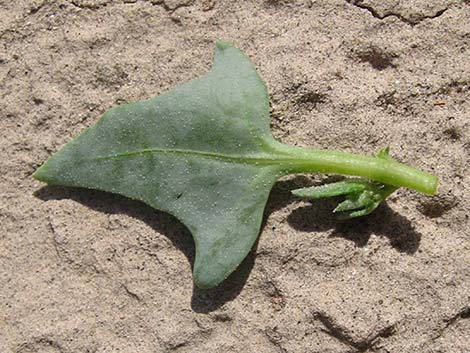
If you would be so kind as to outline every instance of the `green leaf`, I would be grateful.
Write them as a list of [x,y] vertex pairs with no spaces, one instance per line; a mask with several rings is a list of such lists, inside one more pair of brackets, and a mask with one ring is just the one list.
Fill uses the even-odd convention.
[[[299,172],[321,172],[360,176],[386,184],[393,188],[404,186],[433,195],[437,187],[437,177],[386,158],[367,157],[334,151],[322,151],[284,145],[273,139],[269,127],[269,102],[266,88],[252,64],[239,50],[224,42],[218,42],[213,67],[206,75],[152,99],[116,107],[106,112],[96,124],[84,132],[47,160],[33,175],[37,179],[52,184],[95,189],[116,193],[142,201],[155,208],[171,213],[186,225],[192,234],[196,245],[196,255],[194,267],[194,281],[199,287],[208,288],[218,284],[234,271],[250,250],[258,235],[267,198],[274,183],[279,176]],[[316,196],[355,195],[369,189],[367,182],[356,182],[322,188]],[[363,202],[360,209],[351,212],[364,212],[371,208]]]
[[269,156],[270,150],[269,144],[273,142],[269,128],[269,104],[267,90],[250,61],[238,50],[224,43],[218,43],[213,68],[205,76],[152,99],[114,108],[104,114],[97,124],[88,129],[54,155],[34,174],[35,178],[51,184],[97,189],[121,194],[131,198],[141,200],[153,207],[171,213],[187,226],[194,238],[196,246],[194,270],[195,283],[201,287],[213,287],[227,277],[247,255],[258,235],[266,202],[271,188],[279,174],[279,167],[257,163],[257,158]]

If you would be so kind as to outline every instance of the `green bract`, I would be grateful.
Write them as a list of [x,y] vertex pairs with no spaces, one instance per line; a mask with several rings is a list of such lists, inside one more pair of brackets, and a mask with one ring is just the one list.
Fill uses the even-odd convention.
[[233,272],[247,254],[258,236],[264,209],[269,193],[277,178],[290,173],[323,172],[358,176],[374,180],[377,184],[363,181],[350,184],[347,192],[350,202],[341,207],[353,217],[362,214],[353,214],[351,210],[368,210],[384,198],[381,192],[385,186],[391,190],[403,186],[430,194],[436,192],[437,178],[387,158],[358,156],[341,152],[314,150],[285,145],[273,139],[269,126],[269,101],[266,88],[251,62],[239,50],[226,43],[218,42],[213,67],[206,75],[152,99],[116,107],[106,112],[98,122],[64,147],[35,172],[34,177],[49,184],[97,189],[120,194],[142,201],[155,208],[172,214],[187,226],[194,238],[196,246],[194,281],[199,287],[208,288],[217,285]]

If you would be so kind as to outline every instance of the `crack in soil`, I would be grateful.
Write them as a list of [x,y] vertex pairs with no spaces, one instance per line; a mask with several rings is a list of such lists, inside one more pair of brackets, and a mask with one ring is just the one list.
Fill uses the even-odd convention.
[[95,10],[100,8],[105,7],[110,3],[109,1],[102,3],[86,2],[82,2],[78,0],[67,0],[67,2],[77,8],[82,9],[86,9]]
[[45,350],[49,351],[53,350],[54,352],[63,353],[64,350],[61,344],[56,340],[46,336],[35,338],[32,341],[21,344],[18,348],[17,352],[19,353],[23,352],[40,351]]
[[466,306],[460,310],[454,315],[444,321],[444,326],[439,329],[437,335],[433,336],[431,340],[434,341],[440,338],[448,328],[454,325],[461,320],[470,318],[470,306]]
[[[191,6],[193,4],[194,0],[183,1],[172,5],[168,0],[143,0],[153,6],[161,6],[165,10],[171,14],[180,8],[187,7]],[[102,3],[88,2],[83,2],[79,0],[67,0],[67,2],[77,8],[82,9],[96,10],[107,6],[113,4],[113,1],[111,0]],[[125,1],[121,4],[131,5],[136,4],[137,0],[133,1]]]
[[137,294],[129,289],[127,285],[123,284],[121,286],[125,293],[131,298],[139,302],[143,301],[142,300],[142,298]]
[[389,17],[396,17],[401,21],[411,26],[415,26],[425,20],[430,19],[434,19],[444,14],[450,7],[445,8],[437,11],[436,13],[428,15],[422,14],[418,15],[417,18],[409,18],[400,13],[396,12],[387,12],[383,15],[378,12],[373,6],[369,5],[363,3],[363,0],[345,0],[350,4],[359,8],[367,10],[373,17],[381,20],[385,19]]
[[366,338],[360,339],[355,338],[350,334],[350,330],[337,323],[336,320],[320,310],[313,313],[313,319],[321,322],[325,328],[324,332],[343,343],[353,348],[355,352],[364,352],[372,349],[377,339],[391,337],[396,331],[396,323],[384,327],[378,330],[372,329],[370,334]]
[[170,6],[167,1],[163,0],[159,1],[151,1],[149,2],[153,5],[159,5],[163,7],[164,9],[172,14],[178,9],[180,8],[187,7],[191,6],[193,4],[193,0],[184,1],[180,3],[176,3],[174,6]]
[[272,345],[277,348],[280,353],[287,353],[287,350],[283,347],[282,342],[285,338],[278,332],[277,327],[272,328],[270,327],[266,327],[264,331],[264,334]]

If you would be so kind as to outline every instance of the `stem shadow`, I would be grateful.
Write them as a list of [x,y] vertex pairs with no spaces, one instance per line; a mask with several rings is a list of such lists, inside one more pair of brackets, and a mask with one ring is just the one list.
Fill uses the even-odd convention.
[[[331,237],[339,237],[353,242],[358,247],[364,247],[368,242],[372,234],[388,238],[391,246],[397,251],[411,255],[418,251],[422,235],[416,230],[408,219],[391,209],[386,202],[381,204],[375,211],[366,216],[348,220],[338,220],[332,212],[335,206],[343,199],[339,198],[316,199],[307,201],[308,205],[293,210],[287,218],[287,222],[294,228],[303,232],[309,232],[333,230]],[[296,178],[290,180],[278,182],[273,190],[274,197],[270,205],[270,213],[287,204],[300,200],[291,194],[290,190],[311,185],[311,183],[306,183],[304,178]],[[326,182],[336,181],[339,179],[335,178]]]

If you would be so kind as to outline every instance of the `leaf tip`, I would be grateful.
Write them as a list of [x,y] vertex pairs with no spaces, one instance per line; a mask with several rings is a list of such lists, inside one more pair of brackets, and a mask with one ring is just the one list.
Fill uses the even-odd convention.
[[219,50],[223,50],[232,47],[233,45],[229,42],[221,40],[218,40],[216,43],[216,48]]
[[47,182],[46,173],[44,166],[46,166],[43,164],[37,169],[36,170],[32,175],[33,178],[39,181],[46,182]]
[[210,289],[218,285],[221,281],[219,280],[215,280],[213,276],[209,275],[207,275],[207,272],[201,271],[194,271],[193,275],[194,281],[194,283],[198,288],[203,289]]
[[291,193],[296,196],[301,197],[305,196],[304,195],[304,189],[302,188],[297,189],[291,190]]
[[38,168],[36,170],[32,175],[33,178],[37,180],[51,185],[54,184],[60,184],[60,180],[58,182],[56,165],[55,163],[56,159],[55,154],[48,159]]
[[193,273],[193,279],[194,283],[198,288],[203,289],[209,289],[213,288],[217,286],[225,280],[236,268],[236,266],[227,265],[222,262],[213,261],[219,257],[215,255],[204,254],[198,253],[198,247],[196,243],[196,256],[194,264]]

